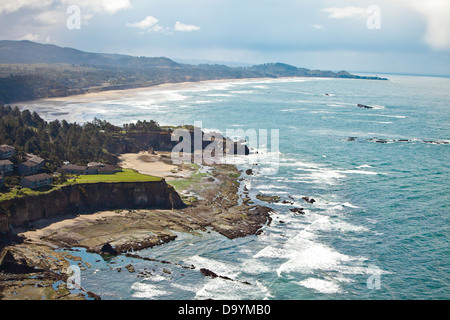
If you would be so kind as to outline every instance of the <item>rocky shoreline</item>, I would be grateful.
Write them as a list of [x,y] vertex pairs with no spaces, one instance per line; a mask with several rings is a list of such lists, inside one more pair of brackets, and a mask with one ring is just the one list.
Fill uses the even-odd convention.
[[[238,195],[240,173],[234,165],[216,165],[207,167],[182,164],[178,170],[191,170],[191,177],[170,181],[185,203],[186,208],[170,209],[147,209],[143,208],[111,211],[79,216],[66,220],[61,216],[60,225],[49,222],[34,230],[21,230],[19,243],[10,244],[4,248],[0,257],[0,299],[52,299],[101,299],[97,294],[80,289],[75,293],[68,289],[66,283],[69,277],[66,271],[73,261],[78,261],[83,268],[90,268],[76,253],[77,248],[86,248],[86,251],[104,258],[113,255],[128,255],[133,254],[135,258],[139,258],[138,252],[143,249],[161,245],[177,239],[177,232],[195,233],[215,231],[230,239],[260,234],[264,226],[271,223],[270,208],[258,205],[250,205],[246,195]],[[202,266],[190,266],[207,276],[219,276],[210,270],[206,271]],[[171,263],[166,260],[160,263]]]

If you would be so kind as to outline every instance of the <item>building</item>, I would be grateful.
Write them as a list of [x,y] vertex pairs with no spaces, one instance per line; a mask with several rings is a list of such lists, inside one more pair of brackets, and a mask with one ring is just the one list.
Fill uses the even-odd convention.
[[104,165],[103,167],[99,167],[98,170],[98,174],[114,174],[122,171],[122,168],[118,166],[110,165]]
[[39,165],[35,163],[30,161],[26,161],[26,162],[19,164],[18,168],[19,170],[19,174],[24,176],[25,175],[29,175],[37,173],[39,170]]
[[33,155],[28,161],[32,162],[38,165],[38,170],[40,170],[44,167],[46,160],[41,158],[37,156],[35,156]]
[[61,167],[61,169],[67,173],[72,174],[78,174],[82,175],[86,174],[87,166],[80,166],[68,164]]
[[88,166],[82,166],[67,164],[61,167],[61,169],[67,173],[72,174],[77,174],[81,175],[88,174],[86,175],[108,174],[112,174],[123,171],[122,170],[122,168],[118,166],[114,165],[106,165],[99,163],[89,163]]
[[122,168],[118,166],[99,163],[95,162],[90,162],[92,163],[88,163],[86,170],[86,174],[113,174],[117,172],[121,172]]
[[14,165],[11,161],[7,160],[0,160],[0,172],[7,174],[13,171]]
[[52,176],[47,174],[40,174],[36,175],[28,176],[22,178],[21,183],[22,186],[26,188],[35,189],[40,188],[51,185],[52,183]]
[[97,162],[91,162],[86,165],[89,167],[104,167],[105,165],[101,163]]
[[11,146],[7,145],[0,145],[0,159],[8,159],[15,155],[15,148]]
[[30,154],[28,154],[29,159],[26,162],[19,164],[18,168],[19,170],[19,174],[22,175],[30,175],[35,174],[41,170],[44,167],[46,160],[34,155]]

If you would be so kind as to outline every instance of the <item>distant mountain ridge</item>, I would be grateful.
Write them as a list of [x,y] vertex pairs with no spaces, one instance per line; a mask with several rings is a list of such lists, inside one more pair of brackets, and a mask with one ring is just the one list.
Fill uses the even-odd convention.
[[140,65],[149,66],[174,66],[179,64],[167,58],[144,58],[128,56],[129,55],[94,53],[81,51],[76,49],[65,47],[61,47],[50,44],[42,44],[26,40],[18,41],[0,40],[0,63],[19,64],[70,64],[87,65],[128,67]]
[[92,53],[70,48],[65,48],[50,44],[41,44],[25,40],[21,41],[0,40],[0,103],[9,103],[51,97],[64,96],[89,92],[144,87],[167,83],[189,82],[224,79],[298,77],[324,77],[381,80],[386,80],[378,77],[369,77],[353,75],[345,71],[337,72],[305,69],[282,63],[270,63],[246,67],[232,67],[216,64],[207,64],[193,65],[178,63],[166,57],[139,57],[117,54]]

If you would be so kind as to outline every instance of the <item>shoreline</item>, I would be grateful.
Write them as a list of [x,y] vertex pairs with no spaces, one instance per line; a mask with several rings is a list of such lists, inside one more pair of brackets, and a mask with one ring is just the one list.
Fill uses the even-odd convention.
[[[310,79],[323,78],[321,77],[279,77],[275,78],[267,77],[262,78],[249,78],[227,79],[206,80],[198,81],[192,81],[172,83],[165,83],[156,85],[127,89],[116,89],[110,90],[89,92],[81,94],[77,94],[60,97],[55,97],[43,98],[35,100],[23,101],[9,104],[12,105],[22,107],[27,104],[31,103],[46,102],[63,102],[67,100],[79,98],[82,100],[89,100],[89,102],[95,101],[102,97],[109,99],[113,99],[117,95],[121,95],[122,99],[124,95],[130,95],[134,93],[138,93],[152,91],[179,91],[192,89],[197,86],[201,86],[207,84],[221,83],[256,82],[271,80],[303,79]],[[335,78],[328,78],[330,79],[335,79]],[[324,79],[329,79],[324,77]]]

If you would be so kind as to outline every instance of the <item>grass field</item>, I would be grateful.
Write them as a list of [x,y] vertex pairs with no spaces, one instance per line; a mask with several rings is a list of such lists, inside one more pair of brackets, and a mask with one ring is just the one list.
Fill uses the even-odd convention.
[[161,181],[162,178],[141,174],[131,169],[123,169],[123,172],[119,172],[114,174],[84,175],[74,178],[69,178],[68,181],[60,185],[53,185],[34,190],[26,188],[22,188],[19,190],[15,188],[13,190],[6,192],[0,192],[0,201],[8,200],[31,195],[37,195],[49,193],[64,186],[69,185],[88,183],[107,183],[130,182],[148,182]]
[[94,175],[84,175],[77,177],[73,182],[77,184],[82,183],[93,183],[108,182],[112,183],[121,182],[144,182],[161,181],[162,178],[141,174],[131,169],[122,169],[124,171],[113,174],[108,174],[102,175],[104,174]]

